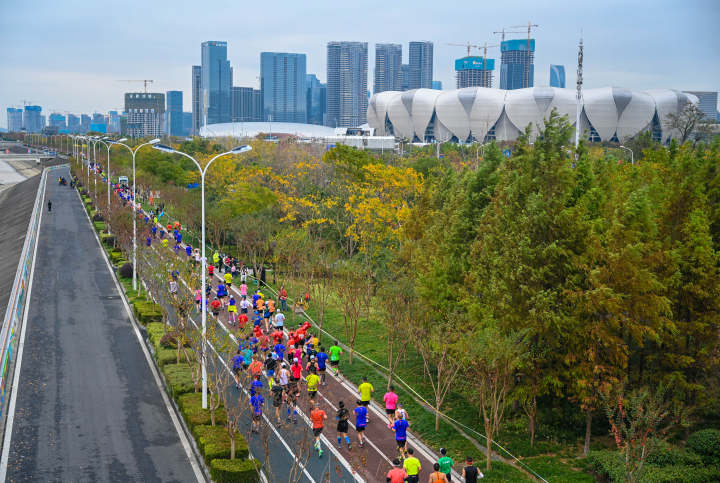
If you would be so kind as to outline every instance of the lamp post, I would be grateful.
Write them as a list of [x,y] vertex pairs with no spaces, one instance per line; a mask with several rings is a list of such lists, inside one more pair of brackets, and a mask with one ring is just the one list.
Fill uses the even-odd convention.
[[232,154],[241,154],[249,151],[253,148],[248,145],[239,146],[227,152],[222,153],[215,156],[208,162],[204,168],[192,156],[168,146],[157,144],[152,148],[168,153],[179,154],[193,161],[200,172],[201,176],[201,263],[201,278],[202,282],[201,295],[201,306],[203,349],[202,368],[202,405],[203,409],[207,409],[207,370],[204,352],[206,344],[207,309],[206,296],[206,263],[207,263],[205,251],[206,246],[205,237],[205,209],[204,186],[206,173],[213,161],[221,157]]
[[632,149],[629,148],[624,146],[625,145],[620,145],[619,147],[630,152],[631,156],[631,164],[634,165],[634,153],[633,153]]
[[132,178],[133,176],[132,189],[133,217],[133,290],[137,290],[136,258],[137,244],[137,227],[136,229],[137,217],[136,190],[135,175],[135,159],[137,151],[144,146],[153,145],[159,143],[159,139],[156,138],[148,142],[143,143],[135,147],[134,149],[125,144],[121,141],[109,141],[110,143],[125,147],[132,155]]

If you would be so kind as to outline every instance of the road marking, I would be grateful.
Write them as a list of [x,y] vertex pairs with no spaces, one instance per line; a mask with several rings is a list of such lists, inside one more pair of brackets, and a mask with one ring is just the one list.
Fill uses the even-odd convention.
[[[198,482],[205,482],[206,478],[196,459],[195,455],[185,433],[169,400],[169,397],[163,387],[157,370],[150,354],[143,340],[142,334],[134,321],[134,316],[125,298],[121,297],[122,303],[129,318],[134,331],[157,386],[163,399],[163,402],[169,414],[192,468]],[[115,276],[111,265],[97,233],[93,228],[92,232],[99,246],[104,261],[105,261],[117,291],[121,294],[124,293],[120,285]],[[87,210],[83,209],[89,222],[92,228],[92,222],[89,217]],[[76,191],[77,195],[82,203],[79,192]]]
[[8,409],[8,413],[3,444],[2,455],[0,459],[0,481],[5,481],[6,477],[8,464],[10,445],[14,420],[16,401],[19,390],[19,383],[27,324],[27,322],[32,294],[35,264],[37,259],[37,252],[39,244],[39,238],[45,202],[45,192],[47,185],[47,174],[43,191],[42,200],[38,208],[40,211],[34,249],[29,281],[27,299],[25,303],[16,364],[13,381],[11,397]]

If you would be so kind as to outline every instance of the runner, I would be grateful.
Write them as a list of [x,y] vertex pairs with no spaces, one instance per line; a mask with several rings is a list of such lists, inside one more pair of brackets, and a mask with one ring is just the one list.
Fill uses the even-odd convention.
[[454,462],[451,458],[447,456],[447,451],[444,447],[440,449],[441,458],[438,460],[437,465],[439,465],[439,471],[445,474],[448,482],[452,481],[451,480],[451,473]]
[[280,307],[282,311],[287,311],[287,304],[288,294],[284,287],[285,286],[281,286],[279,293]]
[[320,443],[320,437],[322,433],[323,429],[324,420],[326,420],[327,416],[324,410],[320,409],[318,403],[314,403],[314,408],[310,414],[310,418],[313,424],[313,433],[315,440],[314,447],[318,452],[318,456],[322,458],[323,452]]
[[315,401],[315,399],[318,389],[318,384],[320,380],[319,376],[313,372],[311,372],[306,376],[305,381],[307,385],[308,396],[311,403]]
[[[306,366],[306,371],[313,374],[317,374],[318,368],[317,362],[314,355],[311,355],[308,362]],[[319,376],[318,379],[319,381]]]
[[228,294],[226,286],[221,282],[220,281],[217,285],[216,291],[217,297],[221,302],[221,305],[224,309],[225,305],[225,298],[226,300]]
[[326,361],[328,360],[328,356],[325,352],[323,347],[320,347],[318,352],[316,356],[317,364],[317,369],[319,374],[321,378],[321,383],[324,387],[326,384]]
[[406,481],[407,475],[406,471],[402,467],[400,460],[397,458],[393,460],[393,466],[387,474],[386,477],[386,481],[389,483],[402,483]]
[[414,456],[414,451],[411,447],[407,449],[408,456],[403,463],[404,468],[407,474],[407,483],[419,483],[419,474],[421,470],[421,464],[419,460]]
[[200,289],[197,289],[195,295],[195,301],[197,310],[200,311],[200,307],[202,302],[202,293]]
[[[262,393],[262,389],[264,384],[260,381],[260,374],[255,374],[252,381],[250,385],[250,392],[251,396]],[[251,371],[254,363],[259,363],[256,359],[251,365]],[[259,365],[262,367],[262,364]]]
[[271,391],[273,402],[273,406],[275,409],[276,422],[278,426],[282,425],[282,421],[280,417],[280,408],[282,404],[284,393],[283,387],[280,383],[279,378],[275,378]]
[[291,378],[293,382],[298,382],[301,378],[302,370],[302,366],[298,358],[294,358],[294,361],[290,369],[291,373]]
[[410,423],[409,415],[407,411],[403,406],[402,404],[398,402],[397,405],[397,409],[395,412],[395,419],[404,419],[408,421]]
[[[285,349],[286,349],[284,345],[282,344],[282,340],[281,340],[277,342],[273,348],[273,349],[275,353],[278,357],[280,361],[282,361],[284,356]],[[285,367],[285,363],[283,363],[283,367]]]
[[220,301],[217,296],[211,303],[210,305],[213,316],[218,317],[219,315],[221,305],[221,301]]
[[477,483],[477,479],[485,477],[473,463],[473,459],[471,456],[467,456],[462,472],[462,476],[464,479],[465,483]]
[[266,355],[266,359],[264,364],[265,366],[267,377],[271,379],[274,377],[277,364],[277,354],[274,352],[268,352]]
[[276,330],[283,331],[284,327],[285,315],[279,310],[278,310],[273,319],[273,325]]
[[251,428],[251,432],[255,433],[259,432],[260,423],[262,419],[262,411],[264,403],[264,399],[262,395],[258,393],[253,395],[250,401],[253,408],[253,415]]
[[244,359],[240,349],[238,349],[236,354],[233,358],[233,373],[236,384],[236,388],[241,389],[239,376],[241,371],[244,367]]
[[430,474],[429,483],[449,483],[446,474],[440,471],[440,466],[438,463],[434,463],[433,468],[434,472]]
[[367,415],[368,411],[366,407],[360,403],[362,402],[358,400],[356,402],[357,406],[354,410],[356,417],[356,424],[355,424],[359,442],[359,446],[362,447],[364,446],[364,436],[363,434],[366,428],[367,422]]
[[[369,406],[371,400],[371,396],[374,391],[374,387],[367,381],[367,377],[363,375],[362,380],[363,381],[358,387],[360,394],[360,401],[362,405],[366,407]],[[367,418],[366,424],[369,423],[369,416]]]
[[281,362],[281,367],[278,373],[279,382],[284,391],[287,392],[287,388],[290,380],[290,373],[285,362]]
[[351,443],[348,435],[349,421],[348,423],[349,415],[349,411],[345,407],[343,401],[339,401],[338,405],[339,407],[336,417],[337,423],[337,443],[339,448],[343,447],[342,446],[342,438],[344,438],[349,450],[351,450]]
[[340,355],[342,354],[342,350],[339,346],[339,342],[335,339],[334,345],[329,348],[330,356],[330,364],[336,376],[339,376],[339,369]]
[[232,285],[232,274],[227,271],[225,271],[225,273],[223,277],[226,285],[227,286],[229,290],[230,289]]
[[234,325],[237,321],[237,309],[236,302],[233,295],[230,295],[229,299],[228,304],[229,324]]
[[287,416],[286,421],[288,424],[291,420],[291,414],[292,416],[292,422],[297,425],[297,399],[299,395],[299,389],[296,381],[290,380],[287,385],[287,396],[286,400],[287,404]]
[[409,425],[407,421],[403,419],[398,419],[393,425],[392,429],[395,433],[397,447],[401,457],[406,458],[407,457],[406,450],[406,442],[407,436],[406,432]]
[[219,272],[220,272],[220,256],[217,250],[212,254],[213,266],[214,264]]
[[397,408],[398,396],[394,391],[394,386],[390,384],[389,391],[384,395],[384,399],[386,407],[386,412],[388,420],[388,428],[391,429],[395,420],[395,413]]
[[239,288],[240,290],[240,295],[244,297],[244,299],[247,295],[248,288],[245,282],[243,281],[240,286]]
[[245,297],[244,295],[240,303],[241,313],[243,314],[247,314],[249,310],[249,308],[253,306],[252,305],[250,301]]

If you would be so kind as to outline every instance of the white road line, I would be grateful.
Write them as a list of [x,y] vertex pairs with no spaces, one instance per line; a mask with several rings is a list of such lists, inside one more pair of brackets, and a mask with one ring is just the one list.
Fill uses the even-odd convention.
[[47,174],[45,177],[45,185],[43,189],[42,201],[38,208],[40,211],[37,232],[35,236],[35,243],[28,287],[27,297],[25,304],[17,356],[10,401],[8,408],[8,413],[3,444],[2,455],[0,459],[0,481],[6,481],[10,446],[13,427],[17,395],[20,389],[19,384],[26,332],[28,315],[31,303],[35,264],[37,259],[37,252],[39,244],[39,238],[45,202],[45,192],[47,185]]
[[[148,350],[143,340],[142,334],[134,321],[134,316],[124,296],[124,292],[116,278],[113,270],[106,253],[97,234],[93,227],[92,231],[98,244],[104,260],[111,274],[112,279],[118,292],[121,296],[122,303],[129,318],[135,334],[163,400],[165,406],[182,444],[192,468],[198,482],[205,482],[206,478],[196,459],[195,455],[184,431],[170,402],[169,397],[164,389],[158,372],[151,355]],[[87,212],[84,208],[83,210],[92,228],[92,223]],[[82,204],[79,192],[76,192]]]

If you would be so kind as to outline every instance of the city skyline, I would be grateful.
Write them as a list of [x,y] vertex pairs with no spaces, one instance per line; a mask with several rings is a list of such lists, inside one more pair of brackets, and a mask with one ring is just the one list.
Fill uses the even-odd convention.
[[[463,48],[446,45],[458,42],[498,42],[492,31],[532,20],[540,26],[532,34],[536,41],[535,62],[535,85],[546,85],[549,64],[566,65],[568,87],[574,85],[577,44],[582,28],[585,42],[585,86],[594,87],[613,85],[631,88],[671,87],[680,90],[718,91],[720,63],[716,62],[718,43],[711,33],[720,16],[720,7],[715,1],[699,0],[685,4],[634,2],[584,3],[569,13],[562,2],[539,5],[528,2],[510,9],[500,5],[465,5],[462,14],[430,2],[401,2],[391,5],[369,3],[359,7],[334,5],[329,2],[316,2],[322,17],[311,17],[305,7],[288,3],[268,14],[259,7],[247,6],[254,20],[238,32],[232,13],[241,11],[232,2],[218,2],[215,7],[192,15],[184,14],[189,2],[174,2],[175,9],[130,2],[130,7],[143,5],[142,15],[133,20],[140,27],[132,36],[127,32],[128,6],[104,6],[82,1],[71,7],[49,4],[40,11],[15,0],[0,5],[0,29],[8,39],[0,53],[0,71],[5,85],[0,94],[0,110],[22,106],[24,101],[43,106],[43,113],[109,112],[122,105],[124,92],[142,90],[142,84],[132,85],[117,80],[152,78],[151,92],[184,91],[184,111],[191,111],[191,66],[199,64],[198,47],[202,41],[217,40],[228,42],[228,59],[233,69],[233,85],[258,88],[260,51],[306,53],[308,74],[316,74],[321,82],[326,82],[326,45],[330,40],[368,42],[368,86],[373,86],[375,43],[396,43],[404,46],[403,64],[408,62],[407,43],[421,38],[434,42],[434,79],[447,87],[455,85],[454,60],[463,56]],[[54,37],[52,56],[40,56],[47,48],[37,30]],[[664,35],[663,25],[673,24],[673,36]],[[498,51],[489,53],[488,58],[500,59]],[[667,69],[668,58],[673,58],[674,69]],[[1,115],[0,126],[7,127],[7,120]],[[171,37],[167,32],[187,32]],[[304,20],[304,30],[296,28]],[[482,55],[475,49],[470,55]]]

